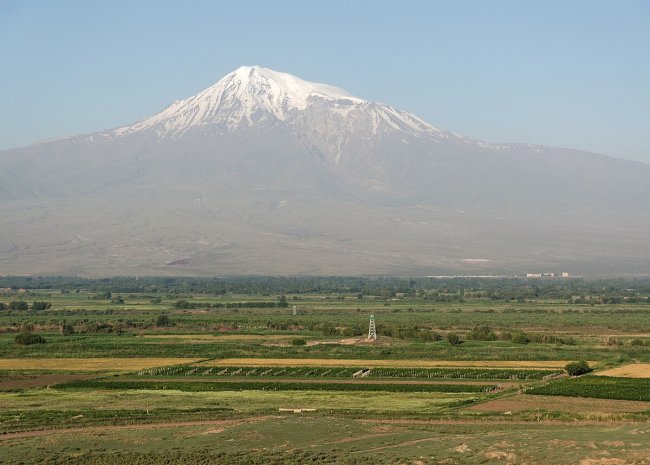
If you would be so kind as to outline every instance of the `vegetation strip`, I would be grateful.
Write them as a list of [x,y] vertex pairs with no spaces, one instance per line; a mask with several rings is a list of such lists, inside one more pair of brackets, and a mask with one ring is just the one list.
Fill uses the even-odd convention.
[[[481,380],[465,379],[461,380],[447,379],[443,380],[423,379],[370,379],[366,378],[348,379],[318,379],[308,378],[304,379],[286,378],[282,379],[256,378],[244,378],[240,377],[226,378],[200,378],[196,377],[170,378],[157,377],[149,378],[123,377],[118,380],[124,382],[131,381],[135,382],[164,383],[184,382],[199,383],[223,383],[227,384],[244,383],[286,383],[313,384],[371,384],[375,385],[380,384],[434,384],[473,385],[494,386],[494,380]],[[520,383],[512,381],[503,381],[498,385],[503,386],[512,386]]]
[[497,389],[497,385],[473,384],[453,384],[431,383],[422,384],[404,383],[347,383],[283,382],[272,381],[258,382],[192,382],[174,381],[158,382],[136,381],[83,380],[58,385],[57,388],[66,389],[94,389],[175,390],[192,392],[201,391],[265,390],[276,391],[301,391],[305,390],[320,391],[379,391],[402,392],[448,392],[452,393],[465,392],[469,393],[490,392]]
[[256,422],[265,420],[270,417],[258,416],[241,419],[230,419],[208,420],[186,421],[180,421],[145,423],[136,423],[128,425],[96,425],[78,428],[62,428],[12,432],[0,434],[0,440],[7,440],[43,436],[53,434],[62,433],[101,432],[110,431],[131,430],[161,428],[170,428],[200,426],[215,425],[231,426],[239,424]]
[[569,361],[555,360],[541,361],[537,360],[527,361],[518,361],[490,360],[486,361],[450,360],[401,360],[381,359],[377,360],[349,359],[313,359],[309,358],[293,359],[272,358],[268,359],[262,358],[228,358],[217,360],[209,361],[204,365],[211,366],[258,366],[262,367],[301,366],[332,367],[382,367],[393,368],[397,367],[408,368],[461,367],[477,367],[485,369],[517,368],[524,369],[538,368],[543,369],[563,368]]
[[252,367],[232,366],[224,367],[188,365],[177,365],[179,366],[164,367],[142,370],[137,373],[138,376],[155,376],[176,377],[199,376],[225,378],[231,377],[264,378],[311,378],[315,379],[332,378],[351,378],[355,377],[372,378],[433,379],[469,379],[502,380],[539,380],[562,373],[562,370],[536,370],[481,368],[379,368],[347,367],[336,368],[322,367]]
[[530,394],[556,396],[585,397],[608,399],[650,401],[650,379],[634,378],[619,378],[600,376],[585,376],[578,378],[557,380],[544,385],[536,386],[527,389],[525,393]]
[[196,358],[156,358],[142,357],[138,358],[134,357],[114,358],[106,357],[108,358],[41,358],[37,359],[29,358],[0,358],[0,370],[41,370],[64,371],[112,371],[139,370],[157,367],[173,365],[193,363],[201,360]]

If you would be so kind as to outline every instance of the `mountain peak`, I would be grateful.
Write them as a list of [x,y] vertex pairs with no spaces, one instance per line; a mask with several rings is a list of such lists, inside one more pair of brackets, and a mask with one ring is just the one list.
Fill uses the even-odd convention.
[[228,132],[242,126],[249,127],[261,122],[275,119],[284,122],[293,110],[303,110],[309,105],[310,101],[319,99],[331,102],[344,101],[348,104],[362,104],[366,102],[339,88],[326,84],[309,82],[287,73],[280,72],[260,66],[242,66],[225,76],[212,86],[185,100],[177,100],[158,114],[133,124],[118,128],[112,132],[119,136],[152,129],[160,135],[180,135],[192,128],[209,124],[223,125]]
[[233,82],[240,87],[242,91],[251,90],[259,94],[262,93],[272,98],[287,99],[287,104],[292,108],[305,109],[308,98],[314,96],[318,96],[331,99],[349,99],[359,102],[364,102],[345,90],[326,84],[309,82],[287,73],[275,71],[271,69],[259,66],[242,66],[219,81],[213,87],[220,91],[223,84],[229,84]]

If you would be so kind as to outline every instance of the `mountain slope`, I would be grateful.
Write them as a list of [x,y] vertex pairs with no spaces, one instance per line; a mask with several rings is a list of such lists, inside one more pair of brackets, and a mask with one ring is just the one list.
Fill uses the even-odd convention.
[[650,166],[579,151],[523,144],[490,144],[436,128],[413,115],[380,103],[362,100],[337,87],[307,82],[293,76],[259,67],[241,67],[197,95],[177,101],[159,113],[134,124],[89,135],[70,137],[0,153],[0,211],[4,220],[0,228],[0,273],[29,272],[109,274],[118,273],[218,274],[295,273],[380,273],[523,272],[531,268],[564,269],[577,273],[648,272],[650,211]]

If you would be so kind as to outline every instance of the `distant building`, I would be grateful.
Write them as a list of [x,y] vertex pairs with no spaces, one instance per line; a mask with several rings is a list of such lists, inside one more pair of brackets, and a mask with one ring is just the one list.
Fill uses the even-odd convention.
[[546,272],[544,273],[527,273],[526,276],[528,278],[532,278],[551,277],[568,277],[570,276],[568,272],[556,273],[558,272]]

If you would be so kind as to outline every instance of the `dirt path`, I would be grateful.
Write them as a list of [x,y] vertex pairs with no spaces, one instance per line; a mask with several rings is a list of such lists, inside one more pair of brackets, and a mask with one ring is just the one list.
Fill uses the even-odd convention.
[[228,427],[248,423],[252,423],[273,418],[273,416],[261,416],[259,417],[249,417],[244,419],[228,420],[211,420],[197,421],[177,422],[147,423],[128,425],[117,425],[95,426],[72,428],[57,428],[27,431],[0,434],[0,441],[16,439],[37,437],[55,434],[101,432],[163,428],[188,427],[197,426],[223,426]]

